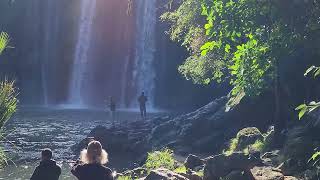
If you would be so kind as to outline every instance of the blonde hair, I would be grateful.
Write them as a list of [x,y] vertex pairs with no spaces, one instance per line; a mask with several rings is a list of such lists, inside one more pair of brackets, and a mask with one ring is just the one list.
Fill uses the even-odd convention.
[[93,141],[89,143],[87,149],[82,150],[80,154],[80,159],[83,163],[88,164],[92,164],[96,163],[100,164],[104,164],[108,163],[108,154],[102,147],[101,143],[98,141]]

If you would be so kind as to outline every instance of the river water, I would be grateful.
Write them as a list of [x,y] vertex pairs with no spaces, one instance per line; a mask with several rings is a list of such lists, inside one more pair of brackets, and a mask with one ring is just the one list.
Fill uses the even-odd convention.
[[[77,155],[72,152],[71,147],[82,140],[92,129],[98,125],[110,126],[111,124],[109,113],[102,110],[90,110],[54,109],[24,108],[18,111],[13,118],[9,121],[5,127],[5,141],[1,142],[1,146],[4,145],[7,154],[11,160],[10,165],[0,171],[0,180],[22,180],[29,179],[33,171],[36,164],[38,163],[41,149],[46,148],[51,148],[54,154],[54,158],[63,168],[62,180],[74,180],[70,173],[70,161],[77,159]],[[118,112],[117,117],[123,122],[127,122],[139,119],[139,113],[135,111],[126,110]],[[125,159],[116,157],[112,158],[112,154],[110,154],[110,161],[112,168],[119,170],[126,168]],[[159,115],[159,113],[152,113],[149,117]]]

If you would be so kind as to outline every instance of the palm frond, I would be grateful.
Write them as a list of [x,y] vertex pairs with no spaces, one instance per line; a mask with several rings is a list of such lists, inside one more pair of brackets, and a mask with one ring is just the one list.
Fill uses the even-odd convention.
[[10,39],[9,35],[5,32],[1,32],[0,35],[0,54],[4,53],[3,52],[7,47],[10,41]]

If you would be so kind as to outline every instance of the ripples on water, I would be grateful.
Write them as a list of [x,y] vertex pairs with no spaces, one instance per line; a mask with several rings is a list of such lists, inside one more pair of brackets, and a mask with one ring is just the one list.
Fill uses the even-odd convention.
[[[109,115],[107,112],[96,110],[56,110],[41,109],[39,110],[29,109],[19,110],[5,128],[6,140],[4,144],[7,153],[16,164],[17,165],[11,165],[0,171],[0,180],[22,180],[29,179],[33,171],[36,164],[38,163],[41,149],[46,148],[51,148],[54,153],[54,159],[58,161],[63,169],[63,173],[60,179],[65,180],[71,180],[75,179],[70,174],[70,166],[67,162],[78,157],[71,150],[72,146],[84,138],[96,125],[111,126]],[[138,119],[139,117],[138,112],[131,112],[118,112],[118,118],[125,122]]]

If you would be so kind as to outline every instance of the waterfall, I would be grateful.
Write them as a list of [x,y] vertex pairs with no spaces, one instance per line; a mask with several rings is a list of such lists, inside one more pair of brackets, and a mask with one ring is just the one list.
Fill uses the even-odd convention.
[[[154,64],[154,57],[156,41],[155,32],[156,24],[157,20],[156,11],[156,0],[137,0],[137,5],[136,34],[137,34],[136,38],[135,61],[134,69],[133,74],[135,86],[139,95],[144,90],[149,100],[149,106],[152,107],[154,106],[155,80],[156,74]],[[136,101],[136,99],[133,100]]]
[[51,0],[47,0],[45,10],[46,8],[45,23],[44,29],[43,48],[43,55],[41,72],[42,76],[41,81],[42,79],[43,100],[43,102],[44,106],[48,106],[50,104],[49,100],[48,87],[48,81],[50,81],[48,78],[49,63],[51,59],[55,60],[55,54],[57,53],[53,53],[55,50],[57,38],[58,30],[58,19],[56,10],[57,10],[56,4],[55,2]]
[[89,80],[85,79],[88,72],[89,60],[88,54],[90,47],[91,43],[92,27],[93,21],[95,14],[96,4],[96,0],[81,0],[81,12],[79,25],[79,29],[74,58],[72,74],[69,91],[69,98],[68,103],[72,105],[79,106],[85,106],[84,98],[85,94],[83,92],[84,82]]

